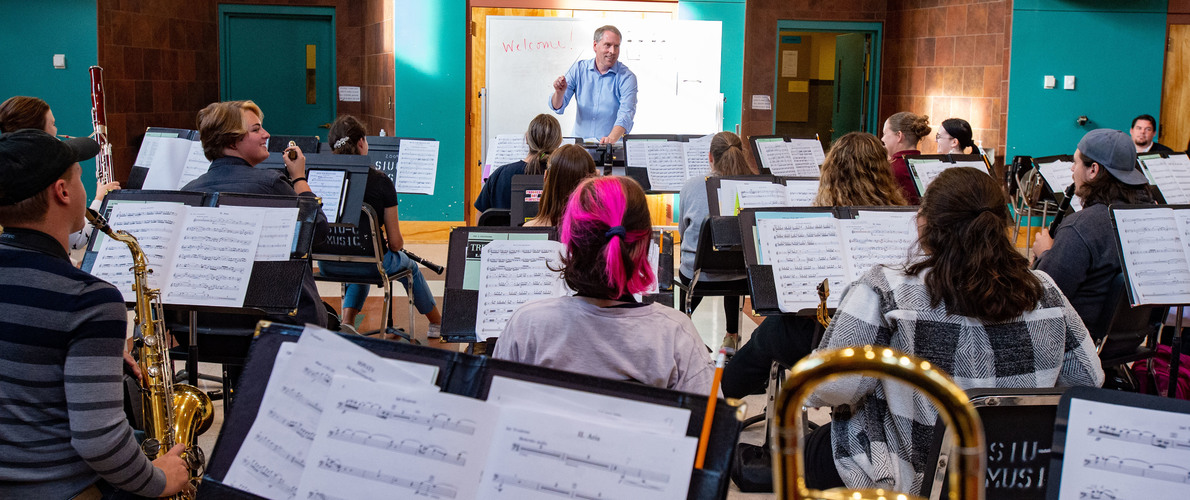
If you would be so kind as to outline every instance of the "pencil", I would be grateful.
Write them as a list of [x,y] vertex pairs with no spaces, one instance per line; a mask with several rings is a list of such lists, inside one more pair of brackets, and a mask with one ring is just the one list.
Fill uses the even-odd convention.
[[725,348],[721,348],[716,358],[714,375],[700,438],[696,457],[695,468],[702,469],[704,463],[715,410],[718,398],[718,392],[723,372],[726,356],[726,352]]

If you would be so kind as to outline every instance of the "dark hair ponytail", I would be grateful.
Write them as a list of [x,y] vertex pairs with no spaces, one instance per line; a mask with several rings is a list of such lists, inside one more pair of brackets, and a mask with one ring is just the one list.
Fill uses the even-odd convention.
[[364,138],[367,134],[366,129],[362,123],[356,118],[350,115],[340,115],[331,126],[328,136],[328,140],[334,154],[350,154],[355,155],[362,154],[358,146],[359,140]]
[[969,123],[965,120],[957,118],[951,118],[943,121],[941,125],[944,130],[953,138],[959,141],[959,149],[964,150],[971,148],[971,154],[978,154],[979,150],[973,139],[973,131]]

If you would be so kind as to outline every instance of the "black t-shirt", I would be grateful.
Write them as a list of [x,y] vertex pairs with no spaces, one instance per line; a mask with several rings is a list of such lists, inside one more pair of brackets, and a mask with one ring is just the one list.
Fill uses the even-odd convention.
[[381,225],[384,223],[384,213],[387,208],[393,207],[398,205],[398,199],[393,180],[381,171],[375,168],[370,167],[363,201],[375,211]]

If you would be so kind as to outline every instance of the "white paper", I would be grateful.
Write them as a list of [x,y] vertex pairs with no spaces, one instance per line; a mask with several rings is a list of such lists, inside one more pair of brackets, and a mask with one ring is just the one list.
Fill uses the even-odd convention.
[[254,261],[285,261],[289,259],[292,252],[296,234],[298,207],[281,208],[277,207],[244,207],[255,213],[261,222],[261,232],[256,249]]
[[1146,159],[1141,161],[1152,183],[1158,187],[1167,204],[1190,204],[1190,156],[1183,155],[1173,155],[1168,158],[1157,157]]
[[361,102],[361,89],[357,86],[338,86],[339,100],[343,102]]
[[259,411],[224,480],[227,485],[271,499],[290,499],[295,498],[307,460],[307,453],[314,440],[334,376],[351,376],[367,380],[412,386],[430,386],[437,373],[437,367],[382,358],[325,329],[307,325],[298,341],[293,354],[270,380],[262,398]]
[[[840,249],[839,229],[833,217],[812,217],[793,219],[763,219],[756,221],[763,258],[761,263],[771,265],[778,294],[778,303],[782,312],[795,313],[802,309],[816,307],[819,302],[816,287],[824,279],[829,279],[831,290],[841,290],[849,282],[845,259]],[[828,299],[828,307],[837,307],[841,293],[833,293]]]
[[752,95],[751,101],[751,105],[752,109],[757,110],[772,110],[771,101],[771,97],[768,95]]
[[1190,261],[1187,257],[1186,243],[1190,237],[1190,225],[1184,210],[1175,211],[1168,208],[1154,208],[1152,209],[1118,210],[1113,211],[1122,250],[1121,257],[1124,261],[1135,304],[1179,304],[1190,303]]
[[514,405],[536,407],[552,413],[594,416],[614,424],[674,436],[685,436],[691,414],[689,409],[643,402],[497,376],[493,377],[487,398],[488,402],[500,405]]
[[398,157],[396,191],[400,193],[408,193],[433,195],[434,191],[438,161],[439,141],[430,141],[403,139],[400,143]]
[[786,187],[780,184],[753,182],[741,187],[736,190],[738,209],[770,207],[784,207],[791,206],[786,194]]
[[779,138],[772,138],[768,139],[758,139],[756,142],[760,157],[759,159],[761,167],[769,169],[773,175],[788,177],[799,177],[798,172],[789,148],[783,140]]
[[815,139],[791,139],[789,142],[785,143],[793,162],[793,164],[797,177],[820,177],[820,165],[824,162],[825,158],[821,143]]
[[475,326],[478,338],[483,339],[499,336],[513,313],[524,304],[534,300],[567,295],[565,284],[557,270],[561,269],[562,243],[550,240],[496,240],[485,245],[481,251],[480,282]]
[[209,169],[211,161],[206,158],[204,151],[200,142],[196,141],[190,141],[191,143],[182,171],[174,189],[180,190],[187,184],[193,180],[206,173]]
[[312,192],[321,198],[323,206],[323,211],[329,223],[335,223],[339,220],[341,203],[347,189],[346,182],[346,172],[341,170],[334,170],[312,169],[307,172],[307,182]]
[[720,179],[720,185],[716,194],[719,202],[719,213],[713,215],[718,215],[731,216],[738,215],[739,209],[744,207],[738,207],[738,191],[752,186],[761,185],[775,185],[767,181],[755,181],[728,179]]
[[645,143],[647,147],[646,154],[648,161],[647,173],[652,191],[680,191],[687,178],[683,143],[672,141],[651,141]]
[[785,185],[790,207],[807,207],[814,206],[814,202],[817,196],[819,185],[818,180],[787,180]]
[[631,427],[614,427],[591,420],[575,419],[514,406],[501,408],[478,499],[518,498],[550,500],[562,498],[686,499],[697,441],[694,437],[664,435],[637,431]]
[[782,50],[782,78],[798,78],[798,51],[794,50]]
[[[141,156],[148,156],[148,165],[143,165],[149,169],[141,189],[178,190],[178,181],[186,167],[190,156],[191,146],[195,141],[174,137],[146,137],[142,147],[143,153],[138,153],[138,161],[141,161]],[[147,150],[144,144],[149,144]]]
[[186,229],[176,239],[174,261],[167,280],[168,286],[162,297],[163,302],[174,304],[239,307],[244,301],[261,231],[261,220],[250,211],[238,210],[233,207],[190,207],[186,212],[183,225]]
[[488,141],[487,157],[485,163],[485,173],[484,178],[486,179],[491,170],[501,166],[523,160],[529,154],[529,148],[522,134],[500,134]]
[[312,498],[377,499],[422,497],[452,499],[476,498],[493,429],[491,406],[480,400],[437,391],[432,387],[415,388],[386,383],[378,383],[336,375],[314,439],[306,455],[306,465],[296,497],[301,499]]
[[1039,171],[1053,192],[1062,192],[1073,183],[1072,173],[1071,168],[1074,162],[1060,161],[1054,161],[1049,163],[1037,165]]
[[848,282],[857,280],[872,267],[878,265],[898,266],[906,262],[917,240],[916,212],[885,212],[880,215],[861,215],[859,218],[839,221],[844,241],[848,264]]
[[686,171],[685,175],[686,179],[694,177],[704,177],[711,174],[711,165],[709,155],[710,146],[713,135],[708,135],[703,137],[691,139],[684,144],[684,154],[686,165]]
[[1186,497],[1190,482],[1190,421],[1185,414],[1078,399],[1071,399],[1059,493],[1059,500],[1075,500],[1097,498],[1181,499]]
[[[149,288],[164,289],[174,253],[174,242],[180,230],[187,207],[183,204],[166,202],[130,203],[113,204],[108,218],[113,229],[126,231],[136,238],[151,271],[147,278]],[[104,237],[91,270],[92,274],[116,286],[121,292],[126,302],[136,302],[136,295],[132,289],[133,275],[130,269],[133,263],[128,245],[110,238]]]
[[657,142],[665,142],[660,140],[644,139],[632,139],[625,141],[626,155],[627,155],[626,166],[647,168],[649,167],[648,158],[648,154],[649,144]]
[[660,250],[658,242],[656,238],[651,238],[649,249],[649,261],[652,269],[653,279],[653,283],[645,293],[650,294],[654,294],[659,293],[660,287],[659,279],[660,275]]

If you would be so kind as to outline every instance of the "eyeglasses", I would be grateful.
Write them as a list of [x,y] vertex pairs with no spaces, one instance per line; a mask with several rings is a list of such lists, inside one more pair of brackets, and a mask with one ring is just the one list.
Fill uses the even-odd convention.
[[949,140],[954,139],[946,134],[945,137],[942,133],[938,133],[937,135],[936,133],[936,140],[940,141],[943,140]]

